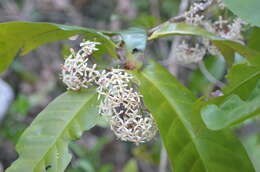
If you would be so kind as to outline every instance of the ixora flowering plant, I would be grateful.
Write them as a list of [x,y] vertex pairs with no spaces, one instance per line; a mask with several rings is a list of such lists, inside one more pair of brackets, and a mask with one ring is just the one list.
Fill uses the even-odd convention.
[[[24,55],[39,46],[48,42],[62,40],[78,34],[87,39],[82,41],[78,51],[71,49],[69,54],[61,68],[61,78],[68,90],[48,105],[34,120],[21,136],[16,147],[19,157],[6,172],[60,172],[65,171],[71,159],[68,146],[69,142],[80,138],[83,132],[97,125],[99,121],[105,119],[108,123],[111,129],[120,140],[133,142],[137,145],[152,140],[156,135],[158,131],[174,171],[179,172],[254,172],[256,162],[248,150],[233,132],[234,126],[238,127],[254,120],[259,113],[260,107],[259,75],[260,71],[260,51],[257,47],[259,40],[259,13],[254,13],[255,17],[248,16],[248,10],[254,10],[259,4],[257,0],[246,1],[242,0],[210,0],[196,2],[184,13],[165,22],[147,31],[139,28],[132,28],[121,31],[99,31],[86,28],[46,23],[12,22],[0,24],[0,35],[5,35],[1,38],[0,57],[0,70],[4,72],[16,54]],[[147,58],[147,42],[163,37],[179,35],[172,43],[173,61],[178,63],[172,66],[187,68],[195,79],[185,81],[192,83],[188,89],[182,84],[171,73],[157,62]],[[99,60],[104,56],[112,61],[108,65]],[[227,70],[227,81],[222,78]],[[203,95],[200,99],[194,94]],[[201,90],[206,87],[207,91]]]

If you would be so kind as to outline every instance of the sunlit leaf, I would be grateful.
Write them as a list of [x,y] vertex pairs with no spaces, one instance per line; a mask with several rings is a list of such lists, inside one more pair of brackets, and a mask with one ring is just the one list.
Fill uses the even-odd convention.
[[91,38],[95,38],[99,41],[103,43],[102,44],[112,56],[116,56],[115,51],[114,52],[115,47],[114,43],[109,39],[110,38],[101,32],[91,29],[75,26],[69,26],[56,24],[46,23],[21,22],[8,22],[6,23],[0,23],[0,62],[1,60],[0,67],[0,72],[3,72],[10,64],[15,56],[20,55],[24,55],[36,48],[46,43],[61,40],[67,39],[67,38],[77,34],[81,34]]
[[86,90],[88,91],[71,92],[67,92],[57,98],[44,109],[24,132],[18,142],[16,149],[20,157],[13,163],[11,167],[7,169],[7,172],[46,172],[44,171],[53,172],[61,172],[65,170],[71,159],[71,156],[68,149],[68,143],[72,140],[78,139],[84,131],[93,127],[99,119],[96,106],[95,105],[97,100],[95,90]]
[[151,112],[156,121],[170,160],[175,172],[185,172],[189,171],[198,172],[220,171],[235,172],[240,171],[255,172],[254,168],[251,163],[245,150],[242,145],[230,130],[217,131],[217,132],[207,129],[202,120],[199,114],[200,106],[194,103],[196,100],[194,96],[167,71],[163,67],[150,61],[150,64],[142,71],[136,74],[137,78],[139,78],[141,92],[144,97],[144,102]]
[[205,37],[209,39],[217,46],[224,56],[229,64],[233,61],[234,52],[237,52],[243,56],[248,58],[255,57],[259,55],[260,55],[260,52],[245,46],[237,42],[236,42],[229,40],[224,39],[217,36],[212,33],[208,32],[202,28],[195,26],[182,23],[174,23],[166,22],[158,29],[151,34],[148,39],[151,40],[156,39],[162,37],[174,35],[187,35],[200,36]]

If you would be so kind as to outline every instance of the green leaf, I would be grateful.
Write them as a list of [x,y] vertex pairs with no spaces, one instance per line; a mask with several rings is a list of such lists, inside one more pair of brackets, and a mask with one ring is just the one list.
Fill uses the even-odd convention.
[[[250,58],[247,63],[237,64],[233,65],[231,69],[230,69],[226,78],[228,79],[228,85],[223,89],[224,93],[224,96],[219,97],[211,99],[204,104],[204,111],[200,112],[208,128],[213,129],[219,129],[236,124],[245,120],[255,115],[258,111],[257,103],[257,99],[251,103],[252,90],[256,88],[257,83],[260,79],[260,68],[259,57],[254,58]],[[224,106],[224,110],[220,107]],[[230,108],[225,108],[230,106]]]
[[162,37],[176,35],[187,35],[200,36],[205,37],[209,39],[217,46],[224,56],[229,64],[233,59],[234,52],[237,52],[243,56],[248,58],[253,57],[260,55],[260,52],[254,50],[239,43],[221,38],[199,27],[182,23],[174,23],[166,22],[157,30],[152,33],[148,39],[151,40],[156,39]]
[[224,91],[225,95],[229,95],[234,94],[238,95],[243,99],[247,99],[251,92],[255,87],[257,82],[260,78],[260,66],[255,66],[248,64],[237,64],[233,66],[232,67],[228,73],[227,77],[226,77],[228,80],[228,84],[226,88],[224,88]]
[[144,51],[146,47],[147,37],[146,31],[142,29],[138,28],[130,28],[130,29],[122,31],[119,32],[125,45],[126,50],[126,54],[127,60],[126,58],[126,63],[134,66],[134,68],[141,68],[143,62],[144,52]]
[[0,26],[0,62],[1,60],[0,67],[0,72],[3,72],[10,64],[15,56],[24,55],[36,48],[46,43],[61,40],[67,39],[67,38],[77,34],[81,34],[92,38],[96,38],[98,42],[99,40],[102,44],[112,56],[116,56],[114,43],[109,39],[109,37],[99,31],[94,30],[81,27],[74,26],[70,26],[55,24],[45,23],[21,22],[9,22],[5,23],[1,23]]
[[123,169],[123,172],[138,172],[138,169],[136,161],[133,159],[132,159],[128,161],[126,165]]
[[139,79],[141,92],[144,97],[144,102],[156,120],[158,127],[172,165],[175,172],[186,172],[190,171],[195,172],[216,172],[214,171],[233,172],[242,171],[251,172],[255,171],[243,146],[230,130],[217,131],[217,132],[207,129],[200,117],[199,112],[199,107],[195,106],[194,102],[196,101],[195,97],[166,70],[162,67],[154,62],[150,62],[150,64],[142,71],[136,74]]
[[[213,90],[214,84],[213,84],[207,80],[203,74],[201,72],[199,68],[196,68],[191,74],[189,81],[190,81],[189,86],[189,87],[195,95],[199,95],[201,93],[204,95],[209,95],[209,93]],[[212,56],[210,56],[204,60],[206,68],[211,74],[213,76],[217,79],[219,80],[222,78],[225,71],[225,63],[223,59],[218,57]]]
[[146,43],[147,39],[146,31],[142,29],[138,28],[129,28],[131,29],[120,31],[119,33],[122,37],[122,39],[126,45],[126,49],[127,48],[129,52],[133,52],[135,50],[140,51],[144,51],[146,47]]
[[214,104],[209,104],[205,106],[201,109],[201,113],[203,120],[209,129],[214,130],[219,130],[240,123],[240,122],[259,114],[260,112],[260,81],[258,81],[257,87],[253,90],[250,96],[247,100],[243,101],[239,96],[235,95],[231,95],[218,106]]
[[258,27],[253,27],[251,32],[249,34],[248,41],[248,45],[249,47],[258,51],[259,51],[260,37],[260,28]]
[[223,0],[224,4],[235,14],[242,19],[250,24],[258,26],[260,26],[260,19],[259,21],[260,15],[258,11],[260,7],[260,1],[258,0]]
[[144,51],[146,47],[147,37],[146,31],[142,29],[136,28],[131,28],[129,29],[118,32],[121,36],[121,38],[125,46],[125,50],[126,50],[124,55],[126,56],[126,62],[127,68],[133,68],[138,69],[142,67],[143,63]]
[[68,143],[72,140],[78,139],[81,136],[82,132],[91,128],[96,125],[97,121],[100,119],[95,105],[97,100],[95,90],[88,90],[86,91],[72,92],[68,91],[57,98],[42,111],[25,131],[22,135],[16,147],[19,157],[12,165],[11,167],[7,169],[7,172],[61,172],[65,170],[71,159],[71,156],[68,150]]

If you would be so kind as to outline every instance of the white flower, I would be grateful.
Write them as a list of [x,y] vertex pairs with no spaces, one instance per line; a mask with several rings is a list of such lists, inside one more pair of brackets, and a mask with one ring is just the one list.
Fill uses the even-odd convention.
[[199,45],[197,44],[193,47],[190,46],[184,41],[176,47],[175,52],[176,58],[180,63],[185,64],[196,63],[202,60],[206,53],[206,51],[205,47],[199,47]]
[[217,3],[220,9],[222,9],[226,8],[226,7],[222,0],[217,0]]
[[224,28],[228,23],[228,21],[223,19],[223,17],[221,16],[219,16],[219,19],[212,24],[217,28],[223,30],[221,29],[225,29]]
[[80,56],[87,56],[92,54],[93,52],[98,50],[98,48],[95,48],[97,47],[95,46],[100,44],[100,42],[89,41],[85,41],[85,42],[80,43],[80,46],[81,48],[78,53]]
[[222,56],[221,52],[220,52],[216,46],[211,43],[209,39],[205,38],[203,38],[202,41],[203,44],[207,50],[211,55],[218,56]]
[[193,3],[190,8],[188,12],[187,10],[184,14],[185,18],[185,23],[195,25],[200,25],[202,22],[204,18],[204,16],[199,14],[199,12],[205,8],[205,3]]
[[94,83],[99,75],[99,73],[96,69],[96,64],[95,64],[91,66],[88,64],[88,58],[87,56],[91,55],[93,52],[98,50],[95,46],[100,43],[96,42],[86,41],[80,44],[81,48],[77,53],[72,49],[71,48],[71,53],[67,59],[66,58],[63,66],[62,64],[62,74],[61,72],[62,77],[62,81],[67,85],[68,89],[74,90],[78,90],[83,87],[86,88]]
[[228,30],[228,31],[223,30],[219,32],[219,35],[224,38],[240,42],[241,38],[242,40],[241,32],[243,24],[244,24],[242,20],[238,18],[237,18],[233,20],[233,23],[232,23],[228,25],[227,24]]
[[150,140],[156,135],[157,129],[154,121],[150,113],[143,110],[142,96],[134,89],[132,80],[133,76],[121,69],[112,69],[111,71],[105,72],[103,71],[98,80],[97,83],[99,86],[97,89],[101,102],[99,107],[99,111],[101,115],[108,117],[111,129],[115,134],[118,138],[124,141],[129,141],[133,142],[137,144],[145,142]]
[[219,16],[219,19],[213,23],[209,22],[203,22],[203,27],[208,31],[214,33],[219,36],[223,38],[239,42],[242,42],[242,38],[241,31],[244,24],[245,24],[241,19],[237,18],[233,20],[234,21],[230,23],[230,21],[226,20],[224,20],[222,16]]
[[100,114],[108,119],[111,129],[120,140],[133,142],[137,144],[151,140],[156,134],[157,128],[151,114],[145,110],[142,100],[142,96],[138,92],[133,81],[133,76],[129,74],[122,69],[117,69],[105,70],[101,72],[96,69],[96,64],[92,65],[88,65],[88,58],[93,52],[98,50],[95,46],[99,44],[98,42],[86,41],[80,44],[81,48],[77,53],[72,48],[70,56],[66,59],[62,68],[62,79],[69,89],[74,90],[78,90],[81,88],[86,88],[92,85],[97,85],[98,100],[100,100],[99,111]]
[[137,144],[146,142],[152,139],[156,135],[157,131],[156,125],[155,124],[153,118],[149,117],[136,116],[135,118],[130,118],[122,120],[119,116],[115,115],[116,116],[113,116],[110,123],[111,127],[111,129],[115,134],[117,137],[124,141],[129,141],[133,142]]

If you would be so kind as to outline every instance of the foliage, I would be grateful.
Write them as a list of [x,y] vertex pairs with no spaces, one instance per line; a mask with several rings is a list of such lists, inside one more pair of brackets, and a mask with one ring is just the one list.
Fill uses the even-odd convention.
[[[206,96],[210,94],[214,88],[214,84],[208,81],[203,74],[199,68],[197,68],[191,73],[189,81],[189,88],[195,95],[199,95],[201,94]],[[210,56],[204,60],[205,64],[205,66],[211,75],[213,75],[216,79],[220,80],[223,76],[225,71],[225,64],[224,60],[218,57],[216,57]]]
[[260,2],[257,0],[250,0],[246,1],[242,0],[223,0],[224,2],[232,12],[240,17],[245,21],[251,23],[249,24],[255,25],[259,27],[260,25],[259,17],[259,13],[254,14],[252,15],[251,11],[256,11],[260,6]]
[[218,47],[221,52],[226,59],[226,63],[230,64],[233,62],[233,58],[234,52],[237,52],[243,56],[248,58],[253,57],[260,55],[260,52],[250,48],[246,46],[244,46],[237,42],[221,38],[214,34],[207,31],[202,28],[192,25],[180,23],[172,23],[166,22],[160,26],[160,28],[151,34],[148,39],[151,40],[156,39],[161,37],[177,35],[186,35],[201,36],[209,39],[214,43],[216,47]]
[[228,81],[228,85],[223,89],[225,96],[218,98],[212,99],[202,108],[201,113],[202,117],[204,121],[210,129],[217,130],[240,123],[259,114],[259,88],[260,70],[258,62],[258,58],[249,59],[249,64],[235,64],[230,70],[227,76]]
[[256,87],[252,92],[248,99],[244,101],[238,96],[236,95],[231,95],[218,106],[217,106],[213,104],[206,106],[201,110],[202,117],[204,121],[210,129],[214,130],[218,130],[234,124],[236,124],[243,120],[247,119],[255,115],[259,115],[260,101],[260,94],[259,90],[260,86],[260,82],[258,82]]
[[113,42],[107,38],[107,36],[100,32],[94,30],[76,26],[68,26],[55,24],[45,23],[16,22],[10,22],[6,23],[0,23],[0,28],[1,43],[0,41],[1,49],[0,59],[2,62],[0,65],[0,72],[3,72],[10,64],[15,56],[22,55],[26,54],[32,50],[46,43],[65,39],[69,37],[77,34],[81,34],[85,35],[86,34],[90,37],[94,37],[104,44],[109,52],[111,52],[111,56],[115,56],[114,51],[113,52],[115,46]]
[[19,158],[14,163],[6,172],[19,171],[44,171],[50,169],[47,171],[64,171],[71,158],[71,156],[68,151],[68,144],[70,140],[79,138],[84,130],[87,130],[94,126],[98,120],[97,111],[96,107],[92,105],[95,102],[96,98],[95,94],[89,90],[76,93],[67,92],[60,96],[50,104],[49,104],[45,110],[41,112],[30,126],[30,127],[25,130],[17,144],[17,150],[19,154]]
[[[144,96],[145,103],[152,113],[157,123],[162,138],[172,164],[175,170],[180,172],[193,171],[237,171],[243,169],[242,171],[255,171],[249,161],[245,151],[237,139],[227,129],[226,131],[214,132],[209,130],[205,127],[198,114],[199,112],[192,108],[194,105],[195,97],[163,68],[157,64],[156,65],[153,61],[143,72],[136,74],[141,83],[140,89]],[[221,154],[216,155],[214,151],[218,150]],[[155,107],[154,102],[158,102]],[[237,164],[233,166],[229,164]],[[231,152],[237,152],[232,154]]]
[[[254,27],[249,34],[248,45],[235,40],[226,39],[195,25],[170,20],[148,31],[138,28],[132,28],[115,32],[98,30],[75,26],[70,26],[48,23],[16,22],[0,23],[0,72],[4,72],[11,63],[15,56],[24,55],[42,45],[47,43],[66,39],[72,36],[80,35],[87,39],[97,41],[99,53],[112,56],[115,60],[106,66],[112,71],[111,66],[119,66],[125,69],[130,69],[129,73],[135,77],[135,83],[129,84],[137,94],[141,93],[143,101],[134,101],[141,102],[142,112],[151,112],[159,130],[160,136],[165,147],[172,167],[177,172],[185,172],[189,171],[200,172],[216,171],[231,172],[243,171],[254,172],[256,163],[251,161],[246,149],[250,149],[256,145],[256,140],[244,147],[232,130],[234,125],[241,125],[247,120],[259,115],[260,99],[260,51],[258,47],[259,41],[259,28]],[[95,83],[89,88],[85,88],[78,91],[67,91],[53,101],[36,117],[28,128],[24,131],[19,140],[16,147],[19,157],[7,170],[7,172],[25,171],[30,172],[60,172],[65,171],[72,157],[69,151],[69,143],[74,140],[79,139],[84,131],[88,130],[103,121],[99,116],[98,107],[99,102],[96,95]],[[224,96],[209,97],[211,92],[218,86],[210,81],[198,68],[193,71],[190,78],[190,90],[182,84],[163,67],[154,60],[145,59],[148,41],[176,35],[183,36],[194,36],[206,38],[212,42],[225,58],[209,56],[204,59],[206,66],[210,74],[218,80],[222,78],[226,69],[225,63],[228,64],[227,86],[222,89]],[[70,147],[80,159],[76,163],[75,168],[69,171],[110,171],[113,167],[108,163],[99,168],[99,157],[93,156],[101,152],[101,146],[106,143],[106,139],[102,140],[93,150],[86,151],[72,143]],[[257,0],[244,1],[224,0],[225,4],[237,15],[246,21],[257,26],[260,25],[257,15],[253,16],[249,12],[254,11],[259,5]],[[28,110],[29,105],[25,98],[20,96],[11,109],[25,115]],[[131,159],[124,168],[125,172],[138,170],[136,161]],[[234,64],[234,57],[238,54],[246,60],[242,63]],[[156,19],[151,18],[146,26],[154,25]],[[198,99],[193,93],[205,96]],[[64,54],[68,54],[68,47],[64,47]],[[132,126],[123,126],[128,130]],[[111,82],[113,77],[109,75]],[[95,64],[95,53],[93,59]],[[98,62],[103,63],[99,58]],[[90,67],[88,77],[90,77]]]

